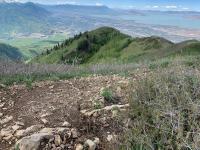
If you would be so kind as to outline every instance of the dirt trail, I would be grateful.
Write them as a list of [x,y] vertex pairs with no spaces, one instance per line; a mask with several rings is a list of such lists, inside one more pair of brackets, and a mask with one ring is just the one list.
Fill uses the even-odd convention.
[[[21,129],[25,129],[33,125],[38,125],[40,124],[47,128],[60,127],[66,121],[70,123],[72,127],[76,128],[80,133],[80,135],[76,142],[79,141],[94,137],[98,137],[105,144],[100,144],[99,149],[105,149],[106,138],[110,134],[121,131],[121,123],[115,121],[109,114],[105,114],[101,113],[100,116],[96,117],[95,121],[89,120],[93,117],[85,118],[80,112],[83,110],[94,110],[94,101],[100,101],[103,99],[100,93],[103,88],[108,87],[112,89],[120,100],[116,103],[119,105],[127,104],[126,92],[126,88],[128,85],[128,79],[122,77],[116,76],[96,76],[90,77],[77,79],[73,79],[62,81],[48,81],[36,83],[33,85],[32,89],[28,89],[25,85],[17,85],[6,88],[0,88],[0,131],[21,123]],[[13,136],[18,129],[14,131],[10,137],[6,137],[0,136],[0,150],[10,149],[15,143],[19,139]],[[103,122],[102,118],[106,118]]]

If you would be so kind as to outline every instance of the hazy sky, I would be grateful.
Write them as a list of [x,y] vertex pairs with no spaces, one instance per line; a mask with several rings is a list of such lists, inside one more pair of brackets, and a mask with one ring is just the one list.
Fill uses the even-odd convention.
[[52,4],[61,4],[65,3],[74,4],[93,5],[106,5],[110,7],[121,8],[129,8],[144,9],[171,10],[196,10],[200,11],[200,0],[16,0],[21,2],[30,1],[39,3]]

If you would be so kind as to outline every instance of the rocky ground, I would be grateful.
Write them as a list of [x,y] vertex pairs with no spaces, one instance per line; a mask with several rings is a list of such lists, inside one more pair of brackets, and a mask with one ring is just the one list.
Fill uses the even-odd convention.
[[[129,106],[126,92],[130,78],[126,78],[114,75],[112,76],[96,76],[84,78],[66,80],[64,81],[48,81],[36,83],[33,85],[31,89],[26,87],[25,85],[15,85],[8,87],[1,86],[0,91],[0,150],[16,149],[25,150],[29,150],[41,149],[48,150],[52,149],[55,150],[74,149],[78,150],[87,149],[91,150],[100,149],[115,149],[117,138],[125,129],[129,124],[129,119],[126,115]],[[110,88],[114,92],[115,100],[110,102],[105,101],[105,98],[101,96],[101,93],[104,88]]]

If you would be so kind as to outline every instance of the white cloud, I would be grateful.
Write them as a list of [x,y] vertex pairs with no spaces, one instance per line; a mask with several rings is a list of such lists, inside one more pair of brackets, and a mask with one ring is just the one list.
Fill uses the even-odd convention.
[[189,8],[185,7],[181,8],[184,10],[189,10]]
[[175,5],[169,5],[164,7],[167,9],[177,9],[179,7]]
[[0,0],[1,3],[4,2],[8,3],[19,2],[19,0]]
[[103,4],[101,3],[97,3],[94,5],[99,6],[103,6]]
[[161,6],[154,5],[156,6],[152,6],[152,8],[159,8]]

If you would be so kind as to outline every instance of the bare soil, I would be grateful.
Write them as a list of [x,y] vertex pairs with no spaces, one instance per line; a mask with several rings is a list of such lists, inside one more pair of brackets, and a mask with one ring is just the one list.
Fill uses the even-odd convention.
[[[4,124],[0,124],[0,130],[9,126],[13,126],[17,122],[24,122],[23,130],[33,125],[42,124],[46,127],[58,127],[62,125],[64,121],[68,122],[74,127],[78,129],[81,134],[79,141],[89,138],[96,137],[100,138],[101,144],[99,149],[108,149],[108,144],[106,138],[108,134],[118,134],[123,131],[124,124],[122,124],[121,120],[112,117],[107,114],[103,114],[99,117],[88,117],[83,116],[80,112],[82,110],[94,110],[93,103],[94,100],[102,99],[101,94],[100,96],[101,89],[107,87],[112,89],[119,98],[118,104],[127,104],[126,90],[128,85],[129,79],[123,77],[115,76],[95,76],[91,77],[67,80],[61,81],[47,81],[36,83],[34,83],[31,89],[28,88],[24,85],[15,85],[5,88],[1,88],[0,91],[0,111],[4,115],[0,119],[1,121],[7,116],[13,116],[12,120]],[[7,141],[0,138],[0,150],[6,150],[11,148],[15,143],[18,139],[12,139]],[[42,117],[46,119],[49,123],[44,124],[41,120]],[[103,122],[102,118],[106,118]]]

